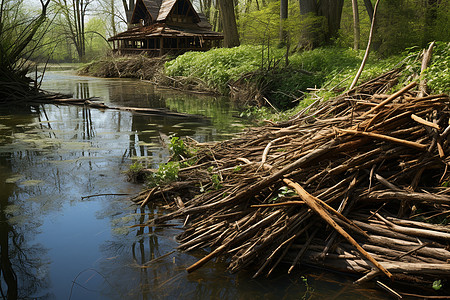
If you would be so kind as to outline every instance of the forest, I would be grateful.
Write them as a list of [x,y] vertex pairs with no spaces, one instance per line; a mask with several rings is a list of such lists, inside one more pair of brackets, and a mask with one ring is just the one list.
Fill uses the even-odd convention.
[[[450,38],[450,4],[448,0],[414,0],[356,1],[318,1],[314,0],[284,1],[256,0],[228,1],[199,0],[192,2],[197,11],[204,14],[214,30],[224,34],[223,46],[230,48],[242,45],[248,47],[261,47],[224,54],[237,61],[258,51],[261,55],[248,59],[245,63],[256,65],[258,69],[270,69],[287,67],[291,61],[293,69],[306,69],[303,62],[295,62],[295,55],[306,53],[310,50],[336,47],[331,52],[353,49],[352,57],[357,60],[368,44],[369,34],[376,7],[377,11],[370,48],[374,60],[380,60],[404,53],[409,49],[422,49],[432,41],[448,42]],[[9,86],[28,81],[24,77],[33,63],[90,62],[104,58],[112,48],[106,39],[126,29],[135,4],[133,0],[74,0],[20,1],[2,0],[0,9],[1,65],[4,80]],[[342,71],[349,67],[345,58],[340,66],[338,61],[333,68],[334,71]],[[328,69],[325,64],[316,63],[316,69],[312,68],[312,72],[317,73],[317,68]],[[243,67],[239,72],[243,74],[256,68]],[[281,98],[280,108],[288,100]],[[311,60],[320,60],[321,53]],[[309,84],[317,78],[308,78]],[[219,77],[213,85],[224,79]],[[219,71],[226,72],[226,65]],[[321,85],[320,80],[312,84]],[[222,56],[214,52],[212,56]],[[328,60],[324,53],[323,61]],[[39,82],[33,84],[38,87]]]

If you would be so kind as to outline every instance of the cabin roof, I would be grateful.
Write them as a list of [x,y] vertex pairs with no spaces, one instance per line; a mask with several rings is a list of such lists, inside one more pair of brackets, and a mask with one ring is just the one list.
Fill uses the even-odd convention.
[[141,27],[136,27],[128,30],[110,38],[109,41],[118,40],[136,40],[149,38],[156,37],[200,37],[204,39],[223,39],[223,34],[221,33],[215,32],[206,28],[198,27],[193,27],[185,28],[183,27],[169,26],[163,23],[156,23],[149,26]]
[[[132,23],[138,23],[139,20],[136,19],[136,10],[141,9],[141,5],[137,3],[141,1],[144,6],[146,11],[144,11],[145,14],[149,14],[152,22],[164,22],[170,14],[173,9],[174,5],[179,1],[184,1],[182,0],[137,0],[132,16]],[[195,10],[189,0],[184,0],[191,6],[193,14],[194,14],[196,22],[200,22],[203,21],[199,14]]]
[[[159,13],[161,7],[164,0],[142,0],[142,1],[147,9],[151,16],[153,21],[157,20]],[[135,6],[135,10],[136,8],[138,6]]]
[[165,21],[173,7],[177,0],[163,0],[163,1],[160,8],[158,16],[156,20],[159,21]]
[[[172,37],[179,36],[183,37],[192,36],[197,36],[208,39],[223,39],[223,34],[211,30],[212,28],[205,15],[201,13],[197,13],[189,0],[137,0],[133,13],[132,23],[139,23],[138,18],[142,18],[144,13],[146,19],[150,18],[150,23],[145,26],[139,26],[131,28],[110,38],[109,41],[127,39],[143,39],[153,37]],[[178,24],[168,24],[165,22],[172,12],[176,13],[176,10],[181,8],[174,5],[179,1],[186,1],[182,5],[182,11],[186,8],[189,14],[194,17],[194,23]]]

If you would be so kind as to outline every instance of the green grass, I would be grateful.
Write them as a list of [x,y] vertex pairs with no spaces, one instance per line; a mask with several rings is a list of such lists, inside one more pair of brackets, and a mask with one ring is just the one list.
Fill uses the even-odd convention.
[[[252,76],[246,79],[256,85],[264,96],[276,107],[283,110],[291,109],[296,106],[297,111],[313,102],[308,94],[308,88],[317,88],[322,90],[315,95],[327,98],[337,95],[349,87],[361,63],[364,54],[364,50],[356,51],[349,48],[325,47],[303,52],[294,53],[289,56],[289,66],[284,65],[285,48],[269,48],[261,46],[244,45],[239,47],[214,49],[207,52],[189,52],[165,63],[165,70],[168,76],[181,76],[189,78],[199,78],[209,86],[225,94],[228,92],[228,83],[252,72]],[[375,53],[371,53],[359,80],[358,84],[375,77],[403,63],[406,67],[399,85],[405,84],[405,80],[412,74],[420,72],[420,53],[422,49],[412,48],[399,55],[381,59],[377,57]],[[449,69],[450,57],[450,43],[437,43],[430,67],[426,73],[429,87],[433,93],[449,93],[450,73]]]
[[[207,52],[190,52],[180,56],[173,60],[165,63],[165,68],[167,75],[199,78],[211,87],[225,94],[229,91],[227,83],[249,73],[254,73],[249,80],[254,82],[268,99],[278,108],[285,109],[293,106],[292,101],[301,97],[307,92],[307,88],[327,85],[332,86],[331,82],[338,82],[342,87],[350,83],[351,75],[355,74],[363,55],[362,51],[332,47],[322,48],[290,55],[289,60],[289,66],[285,67],[284,59],[285,49],[272,47],[268,52],[268,47],[245,45],[241,47],[213,49]],[[378,62],[369,62],[364,76],[369,77],[387,68],[381,67]]]

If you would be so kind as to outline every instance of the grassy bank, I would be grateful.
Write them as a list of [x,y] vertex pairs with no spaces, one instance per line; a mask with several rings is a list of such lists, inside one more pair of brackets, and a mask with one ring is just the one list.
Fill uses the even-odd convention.
[[[301,109],[319,97],[326,98],[337,95],[348,88],[360,65],[364,52],[345,48],[330,47],[289,54],[289,62],[286,66],[285,49],[246,45],[238,47],[213,49],[207,52],[188,52],[173,59],[165,58],[149,58],[142,56],[118,57],[111,56],[89,64],[81,69],[80,74],[102,77],[125,77],[152,80],[162,85],[168,85],[185,90],[204,90],[228,95],[245,106],[273,106],[276,110]],[[400,84],[408,81],[416,74],[420,74],[420,57],[421,49],[407,49],[402,55],[379,59],[374,53],[370,55],[359,82],[375,77],[397,66],[404,69]],[[450,73],[448,69],[450,58],[450,43],[437,43],[430,67],[426,74],[430,90],[435,93],[449,92]],[[246,111],[251,114],[253,109]]]

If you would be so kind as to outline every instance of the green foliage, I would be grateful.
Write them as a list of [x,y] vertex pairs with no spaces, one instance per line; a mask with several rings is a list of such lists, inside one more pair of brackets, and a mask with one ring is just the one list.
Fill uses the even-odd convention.
[[250,11],[242,15],[239,19],[239,25],[238,23],[240,38],[247,43],[257,45],[266,44],[270,43],[274,44],[278,43],[278,39],[280,24],[280,1],[275,1],[273,2],[269,2],[266,6],[259,10]]
[[285,68],[281,62],[284,58],[285,50],[275,47],[245,45],[229,49],[214,49],[207,52],[190,52],[180,56],[173,60],[166,63],[166,71],[169,76],[197,77],[223,93],[228,92],[227,82],[234,80],[245,74],[253,73],[247,80],[253,82],[273,104],[279,108],[292,107],[292,101],[302,96],[308,87],[321,86],[330,76],[335,75],[336,70],[349,69],[357,69],[362,58],[362,52],[333,47],[320,48],[291,55],[289,67]]
[[150,178],[149,176],[149,185],[151,186],[155,186],[172,182],[177,180],[178,179],[178,175],[179,169],[180,167],[178,162],[174,162],[173,161],[162,164],[161,164],[158,169],[155,173],[154,172]]
[[437,280],[433,282],[432,287],[435,291],[436,289],[436,291],[441,289],[442,287],[441,280]]
[[105,38],[107,29],[106,26],[105,19],[99,16],[95,17],[91,17],[86,25],[86,60],[91,60],[103,56],[105,52],[111,49]]
[[142,164],[141,163],[137,161],[138,162],[136,162],[131,165],[130,164],[129,170],[132,172],[137,172],[135,173],[142,171],[143,167],[144,168]]
[[237,173],[241,172],[242,168],[241,166],[236,166],[233,170],[233,172]]
[[176,161],[191,157],[191,154],[189,150],[185,145],[183,141],[178,137],[174,135],[170,137],[170,140],[169,149],[173,155],[172,159]]
[[221,188],[222,187],[220,177],[218,174],[212,174],[211,177],[211,181],[214,189],[217,190]]
[[223,93],[227,93],[227,82],[231,79],[237,79],[240,75],[257,70],[261,64],[261,47],[247,45],[233,48],[223,48],[215,49],[205,52],[188,52],[165,64],[166,71],[169,76],[195,77],[203,80],[210,86],[218,90]]
[[290,197],[296,195],[296,193],[294,190],[290,189],[286,186],[282,186],[278,191],[277,195],[273,198],[272,197],[272,202],[275,202],[280,199],[286,197]]
[[140,161],[136,161],[131,165],[126,173],[128,180],[129,181],[137,183],[141,183],[145,181],[146,179],[146,174],[143,172],[144,168],[144,167]]
[[302,281],[305,286],[306,290],[302,297],[302,300],[305,300],[310,298],[311,297],[314,290],[312,286],[310,286],[306,277],[305,276],[301,276]]
[[435,93],[450,93],[450,42],[445,43],[441,42],[438,42],[435,47],[433,53],[432,60],[430,65],[426,72],[427,83],[430,89]]

